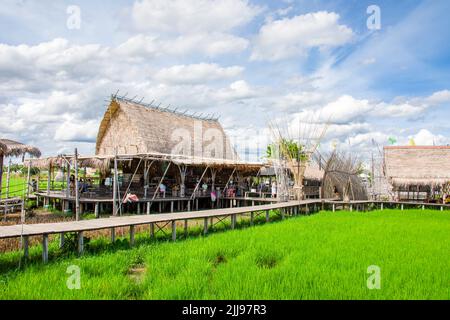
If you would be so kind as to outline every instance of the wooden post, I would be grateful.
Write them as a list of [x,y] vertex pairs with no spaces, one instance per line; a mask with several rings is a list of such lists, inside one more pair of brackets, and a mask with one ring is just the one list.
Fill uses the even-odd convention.
[[74,163],[75,173],[75,209],[76,221],[79,221],[81,216],[80,208],[79,193],[78,171],[78,152],[76,147],[75,149]]
[[[50,161],[48,168],[47,186],[47,188],[46,193],[47,191],[47,196],[51,195],[50,194],[51,181],[52,167],[51,163]],[[49,203],[46,204],[49,205]]]
[[67,163],[66,166],[66,171],[67,169],[66,176],[66,199],[67,199],[64,203],[64,208],[63,208],[65,212],[68,212],[69,210],[69,202],[68,200],[70,196],[70,163]]
[[172,200],[170,203],[170,208],[172,214],[174,211],[174,203]]
[[80,256],[83,255],[84,251],[84,240],[83,231],[79,231],[81,232],[78,232],[78,253]]
[[23,242],[24,258],[27,259],[28,259],[29,255],[29,238],[28,236],[24,236],[23,238]]
[[115,228],[113,227],[110,229],[111,233],[111,243],[114,243],[115,241]]
[[151,203],[149,202],[147,202],[147,206],[146,211],[147,215],[151,215],[150,214]]
[[130,227],[130,246],[134,246],[135,242],[135,227],[136,226],[132,225]]
[[250,225],[253,226],[254,224],[254,212],[251,212],[250,215]]
[[[6,189],[6,198],[9,198],[10,186],[10,176],[11,158],[9,157],[7,172]],[[1,188],[1,181],[0,183],[0,190]],[[1,194],[1,189],[0,191],[0,196]]]
[[425,210],[425,205],[422,205],[422,210]]
[[208,219],[206,216],[204,219],[204,234],[206,235],[208,232]]
[[30,191],[30,187],[31,171],[31,158],[28,162],[27,179],[26,197],[26,199],[29,199]]
[[184,224],[184,235],[186,239],[188,235],[188,221],[189,220],[185,219]]
[[43,234],[42,243],[42,254],[43,262],[45,265],[48,261],[48,234]]
[[402,203],[401,205],[401,209],[403,212],[404,208],[404,205]]
[[59,247],[60,249],[64,247],[65,240],[65,236],[64,232],[61,232],[60,235]]
[[172,228],[172,241],[176,241],[177,234],[176,225],[176,221],[173,220],[171,224]]
[[285,217],[285,208],[280,208],[281,218],[283,221]]
[[333,202],[332,207],[332,212],[335,212],[335,205]]
[[150,236],[153,240],[155,238],[154,225],[154,223],[150,223]]
[[381,210],[384,210],[384,205],[385,204],[381,203]]
[[95,218],[99,218],[99,202],[96,202],[95,205],[95,211],[94,209],[95,213]]
[[190,206],[190,200],[188,200],[187,207],[187,211],[191,211]]
[[353,206],[354,205],[350,204],[350,212],[354,211],[353,210]]
[[266,222],[269,222],[270,220],[270,210],[266,210]]
[[232,214],[231,217],[231,228],[234,229],[235,229],[236,219],[236,214]]
[[118,182],[117,161],[117,156],[115,156],[114,159],[114,171],[113,190],[113,215],[116,216],[118,215],[117,196]]

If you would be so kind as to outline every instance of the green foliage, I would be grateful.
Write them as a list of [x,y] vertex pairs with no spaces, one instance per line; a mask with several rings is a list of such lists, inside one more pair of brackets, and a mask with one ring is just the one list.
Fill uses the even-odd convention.
[[[282,158],[287,159],[294,159],[298,161],[302,161],[303,162],[308,160],[308,157],[304,150],[304,146],[293,140],[282,139],[279,147],[279,151]],[[266,155],[268,159],[276,157],[278,145],[276,144],[270,144],[267,146]]]
[[[386,210],[362,213],[354,212],[320,213],[233,231],[224,232],[177,242],[159,241],[149,242],[148,232],[136,235],[136,247],[131,250],[125,237],[109,250],[97,250],[97,246],[109,245],[106,239],[91,241],[91,247],[83,258],[78,258],[74,255],[69,258],[56,259],[50,256],[50,265],[41,265],[40,261],[40,247],[30,247],[30,255],[37,260],[28,264],[25,269],[16,270],[10,265],[21,253],[0,255],[0,299],[253,299],[257,300],[268,299],[449,299],[448,274],[450,268],[449,251],[450,215],[433,210]],[[70,290],[66,287],[67,275],[66,270],[69,265],[78,265],[81,271],[81,290]],[[367,289],[367,267],[377,265],[381,270],[381,290],[371,290]],[[57,243],[51,242],[51,253],[57,250]]]

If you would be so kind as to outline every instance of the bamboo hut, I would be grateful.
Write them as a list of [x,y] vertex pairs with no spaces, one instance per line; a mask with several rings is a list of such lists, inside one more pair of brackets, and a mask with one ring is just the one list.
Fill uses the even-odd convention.
[[[49,177],[53,176],[52,171],[58,169],[64,172],[63,190],[52,190],[51,177],[47,182],[47,191],[36,194],[44,199],[45,204],[52,196],[62,199],[67,210],[68,203],[73,203],[73,193],[69,186],[73,180],[75,164],[80,168],[96,168],[100,175],[94,187],[90,187],[88,192],[81,192],[82,202],[110,201],[114,204],[125,201],[128,194],[147,204],[164,200],[159,197],[170,197],[187,201],[202,200],[207,206],[211,195],[218,187],[223,194],[230,189],[234,190],[236,196],[242,196],[251,183],[251,177],[258,173],[263,164],[242,161],[240,160],[223,128],[216,118],[190,115],[165,108],[140,103],[134,100],[113,96],[100,124],[97,137],[95,155],[85,156],[63,155],[33,161],[33,166],[49,170]],[[81,174],[81,186],[88,179]],[[162,185],[166,191],[161,196]],[[118,208],[113,208],[113,214],[117,213]]]
[[391,185],[394,196],[399,200],[425,200],[434,201],[442,197],[444,190],[450,183],[450,146],[386,146],[384,149],[384,165],[385,175]]
[[3,166],[5,157],[16,157],[23,156],[27,154],[34,157],[40,157],[41,153],[39,149],[35,147],[28,145],[22,144],[22,143],[7,139],[0,139],[0,197],[3,189],[2,186]]

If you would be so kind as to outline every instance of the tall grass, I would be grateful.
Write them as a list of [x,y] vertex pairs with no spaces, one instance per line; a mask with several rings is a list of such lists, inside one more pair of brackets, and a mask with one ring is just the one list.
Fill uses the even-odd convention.
[[[8,271],[4,268],[0,275],[0,299],[450,299],[450,261],[448,257],[450,250],[450,214],[437,211],[408,210],[404,211],[386,210],[365,213],[349,212],[330,213],[326,212],[291,219],[284,221],[175,242],[147,242],[147,235],[138,235],[139,246],[131,250],[124,246],[107,251],[93,250],[82,258],[71,257],[54,260],[48,265],[33,262],[24,269]],[[69,276],[66,272],[69,265],[78,265],[81,271],[81,290],[69,290],[65,284]],[[367,288],[367,267],[375,264],[381,268],[381,288],[373,290]],[[13,254],[0,255],[0,265],[13,259]],[[32,254],[39,254],[39,248],[32,248]]]

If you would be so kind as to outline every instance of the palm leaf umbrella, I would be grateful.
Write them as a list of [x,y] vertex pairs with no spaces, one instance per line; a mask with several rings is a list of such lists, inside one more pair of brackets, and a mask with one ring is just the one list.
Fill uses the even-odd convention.
[[2,184],[3,166],[4,157],[18,157],[27,154],[31,155],[29,156],[39,157],[41,156],[41,152],[38,148],[28,145],[23,144],[12,140],[6,139],[0,139],[0,196],[2,192],[1,188]]

